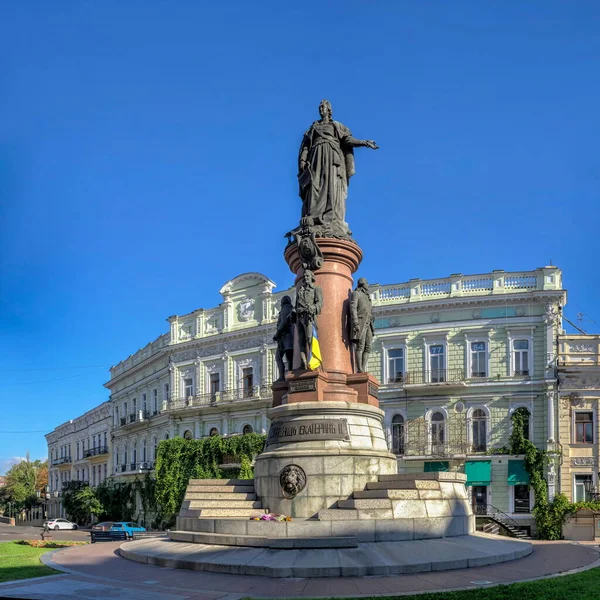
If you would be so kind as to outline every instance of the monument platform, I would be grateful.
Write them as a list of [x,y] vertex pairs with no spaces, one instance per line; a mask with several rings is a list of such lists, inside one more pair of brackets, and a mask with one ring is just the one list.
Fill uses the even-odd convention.
[[147,539],[124,543],[120,548],[121,556],[137,562],[165,567],[201,571],[274,577],[352,577],[407,574],[458,569],[496,564],[524,557],[532,553],[533,547],[530,542],[476,533],[452,538],[396,542],[360,543],[356,547],[319,549],[313,547],[283,550],[268,548],[236,547],[179,542],[165,539]]

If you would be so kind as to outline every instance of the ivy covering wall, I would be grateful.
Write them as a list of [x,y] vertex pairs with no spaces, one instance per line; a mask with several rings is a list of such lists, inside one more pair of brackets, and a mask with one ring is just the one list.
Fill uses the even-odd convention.
[[180,437],[161,441],[158,448],[155,470],[156,480],[154,494],[167,526],[173,523],[183,501],[187,485],[190,479],[232,478],[241,479],[250,479],[254,476],[252,466],[254,459],[264,448],[266,436],[253,433],[240,436],[225,437],[217,436],[191,440],[187,440]]

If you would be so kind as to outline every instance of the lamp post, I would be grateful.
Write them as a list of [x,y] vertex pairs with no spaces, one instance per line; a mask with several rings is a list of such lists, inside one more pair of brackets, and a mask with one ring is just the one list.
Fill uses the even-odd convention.
[[[586,497],[590,500],[587,501],[600,502],[600,492],[599,492],[591,479],[589,479],[584,482],[584,488],[586,493]],[[598,475],[600,476],[600,472]]]

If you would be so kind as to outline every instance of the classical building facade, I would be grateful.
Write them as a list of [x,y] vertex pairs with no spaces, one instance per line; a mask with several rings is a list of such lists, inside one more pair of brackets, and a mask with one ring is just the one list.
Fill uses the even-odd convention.
[[600,398],[600,335],[578,335],[570,334],[558,336],[559,355],[558,360],[558,372],[560,397],[558,442],[562,450],[562,463],[560,471],[561,489],[572,502],[592,500],[592,494],[598,491],[599,447],[598,403]]
[[112,418],[110,403],[104,402],[81,416],[62,424],[45,436],[48,444],[48,490],[50,497],[48,508],[48,517],[64,516],[61,501],[61,492],[64,484],[75,480],[88,482],[91,486],[96,486],[111,475],[111,445]]
[[[556,448],[558,399],[556,370],[557,354],[556,340],[561,331],[561,309],[566,301],[560,270],[552,266],[531,271],[512,273],[499,271],[478,275],[457,275],[435,280],[414,280],[400,284],[371,286],[376,334],[368,370],[382,382],[379,394],[390,449],[397,455],[400,472],[446,469],[466,472],[475,507],[491,505],[530,526],[533,501],[522,457],[505,454],[514,410],[527,410],[527,436],[542,449]],[[293,289],[274,292],[275,283],[259,273],[248,273],[232,279],[221,288],[222,301],[217,307],[168,318],[169,331],[112,368],[106,386],[111,392],[108,408],[112,443],[108,473],[123,481],[153,470],[158,442],[176,436],[195,438],[216,434],[228,435],[268,431],[267,411],[272,401],[270,385],[276,376],[274,332],[282,296],[295,294]],[[55,454],[69,442],[53,439]],[[553,472],[549,474],[551,496],[557,490]]]

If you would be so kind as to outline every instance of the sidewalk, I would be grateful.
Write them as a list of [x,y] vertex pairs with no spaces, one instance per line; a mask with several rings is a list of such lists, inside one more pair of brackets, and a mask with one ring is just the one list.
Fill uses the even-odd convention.
[[0,585],[0,596],[57,600],[79,598],[130,598],[134,600],[161,600],[214,599],[235,600],[248,596],[278,598],[332,596],[389,595],[466,588],[475,588],[537,578],[559,573],[600,565],[598,546],[565,542],[549,542],[535,541],[533,553],[522,559],[492,566],[451,571],[382,577],[348,578],[296,578],[274,579],[170,569],[141,564],[123,559],[117,553],[119,543],[103,543],[57,551],[46,557],[46,564],[60,570],[65,570],[67,574]]

